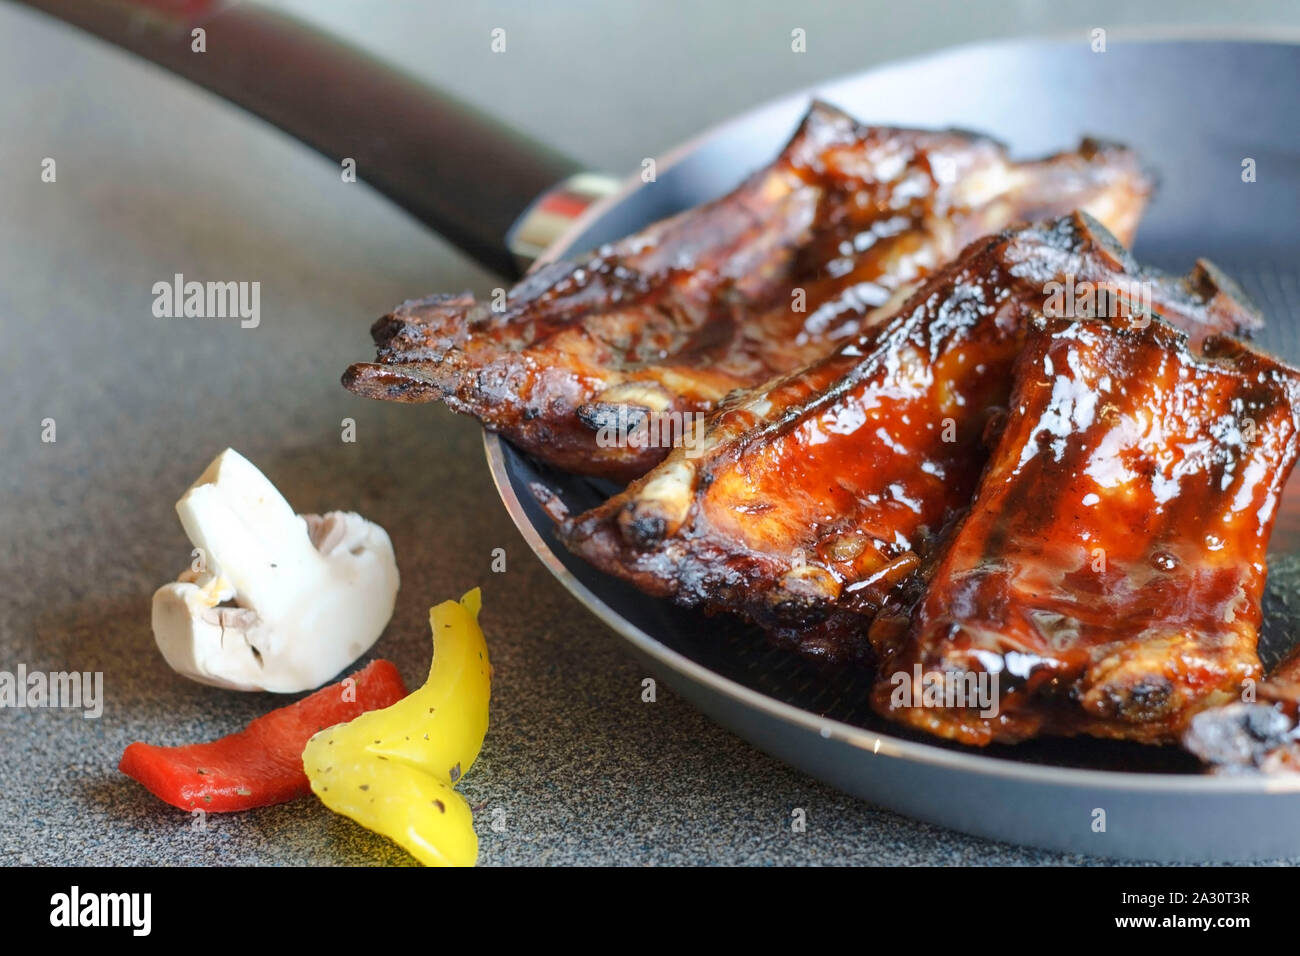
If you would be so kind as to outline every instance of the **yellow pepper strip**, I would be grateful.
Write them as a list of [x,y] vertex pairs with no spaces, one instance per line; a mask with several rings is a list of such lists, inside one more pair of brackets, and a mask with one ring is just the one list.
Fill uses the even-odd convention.
[[397,842],[425,865],[473,865],[477,860],[478,843],[469,806],[453,787],[478,757],[488,725],[491,670],[484,636],[477,622],[482,597],[476,587],[458,601],[446,601],[429,610],[435,649],[427,683],[399,702],[319,732],[309,740],[302,758],[313,791],[327,807]]

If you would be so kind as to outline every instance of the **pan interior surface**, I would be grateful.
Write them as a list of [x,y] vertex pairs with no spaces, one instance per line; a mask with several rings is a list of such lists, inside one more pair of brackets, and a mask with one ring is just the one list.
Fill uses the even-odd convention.
[[[635,186],[594,209],[547,259],[588,249],[726,192],[780,149],[815,93],[869,124],[968,128],[995,135],[1022,157],[1068,148],[1085,135],[1120,141],[1137,149],[1161,181],[1133,251],[1140,262],[1182,274],[1199,258],[1211,260],[1238,281],[1268,319],[1256,341],[1290,362],[1300,363],[1300,229],[1293,218],[1300,205],[1300,135],[1289,100],[1300,72],[1300,46],[1265,42],[1153,41],[1126,43],[1114,38],[1105,53],[1094,53],[1083,36],[1076,41],[1018,41],[974,46],[877,70],[789,97],[745,114],[662,160],[656,183]],[[1263,779],[1229,781],[1203,776],[1194,760],[1177,750],[1105,741],[1053,738],[977,751],[913,735],[876,717],[866,704],[866,676],[822,667],[775,648],[741,622],[703,616],[648,597],[571,556],[552,535],[551,520],[537,501],[538,490],[557,498],[573,513],[592,507],[616,489],[612,484],[549,470],[489,434],[488,458],[502,495],[530,545],[574,595],[662,666],[669,666],[692,699],[757,745],[869,798],[897,802],[849,779],[854,773],[821,772],[813,759],[801,759],[797,735],[774,742],[769,724],[747,718],[755,698],[735,692],[737,686],[813,717],[863,730],[855,745],[871,761],[870,742],[907,757],[946,751],[973,756],[1003,778],[1038,768],[1069,768],[1069,787],[1127,774],[1135,791],[1207,797],[1248,792],[1286,798],[1289,827],[1269,855],[1300,854],[1300,804],[1295,787]],[[1273,538],[1261,655],[1270,664],[1300,636],[1300,488],[1293,477]],[[1256,851],[1222,852],[1194,835],[1163,853],[1157,836],[1103,854],[1175,857],[1247,858]],[[1004,839],[1077,849],[1068,838],[999,832],[995,824],[967,825],[950,814],[928,808],[915,815]],[[706,681],[671,662],[683,658],[720,679]],[[800,727],[809,748],[831,734]]]

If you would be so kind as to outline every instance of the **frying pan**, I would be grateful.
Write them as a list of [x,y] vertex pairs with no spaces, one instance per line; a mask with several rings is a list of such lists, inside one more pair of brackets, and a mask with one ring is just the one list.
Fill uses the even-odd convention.
[[[156,4],[122,0],[26,0],[35,6],[161,64],[244,106],[335,159],[355,158],[358,175],[484,264],[513,277],[533,259],[550,261],[632,232],[659,218],[719,196],[777,153],[814,94],[871,123],[978,129],[993,134],[1025,156],[1061,149],[1093,133],[1137,148],[1162,180],[1134,250],[1140,261],[1181,273],[1198,257],[1209,258],[1237,278],[1269,318],[1260,343],[1291,361],[1300,361],[1300,134],[1292,110],[1300,78],[1300,46],[1278,41],[1109,35],[1104,52],[1094,52],[1087,37],[984,43],[880,68],[758,107],[658,160],[655,183],[599,176],[484,116],[301,24],[266,10],[202,2]],[[622,638],[646,666],[707,714],[780,759],[861,797],[918,818],[991,838],[1096,856],[1168,860],[1238,860],[1300,856],[1300,778],[1208,777],[1176,750],[1076,738],[975,751],[911,735],[868,712],[863,676],[824,670],[769,646],[744,626],[670,607],[595,571],[560,548],[536,496],[539,485],[575,510],[591,507],[614,489],[606,483],[554,472],[486,433],[486,456],[502,499],[529,546],[572,594]],[[1300,585],[1300,519],[1286,510],[1275,532],[1262,652],[1271,660],[1292,643],[1299,622],[1285,598]],[[194,56],[190,49],[196,25],[224,56]]]

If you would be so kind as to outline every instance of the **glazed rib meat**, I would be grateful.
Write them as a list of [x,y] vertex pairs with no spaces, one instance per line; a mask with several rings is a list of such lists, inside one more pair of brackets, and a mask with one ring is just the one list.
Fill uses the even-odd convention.
[[[969,745],[1018,741],[1041,734],[1083,734],[1153,743],[1176,742],[1194,713],[1240,698],[1246,683],[1262,677],[1257,648],[1269,534],[1298,447],[1300,373],[1232,339],[1210,339],[1199,356],[1186,349],[1186,337],[1160,320],[1051,320],[1030,332],[1018,363],[1007,422],[968,513],[942,548],[920,602],[909,611],[881,613],[870,632],[883,663],[872,704],[887,717]],[[982,708],[946,697],[958,683],[967,691],[983,686]]]
[[1204,262],[1185,280],[1144,273],[1103,227],[1082,214],[1014,229],[972,243],[954,263],[931,276],[888,318],[808,367],[730,400],[711,418],[701,444],[676,448],[667,460],[602,505],[561,525],[565,545],[599,567],[653,594],[707,610],[739,612],[809,655],[836,660],[868,660],[866,625],[896,587],[913,578],[952,518],[968,506],[988,454],[984,436],[1008,401],[1013,366],[1027,329],[1049,312],[1090,314],[1099,307],[1122,313],[1156,309],[1200,339],[1209,334],[1253,327],[1258,320],[1231,285]]
[[[1132,151],[1087,140],[1077,150],[1030,162],[1011,162],[1001,144],[971,133],[863,127],[836,108],[817,102],[780,156],[729,195],[665,221],[577,260],[545,266],[511,290],[500,311],[466,293],[407,302],[373,326],[378,361],[354,365],[343,375],[346,387],[363,396],[405,402],[443,401],[456,411],[471,414],[534,456],[564,470],[627,481],[665,457],[683,417],[708,410],[734,389],[750,387],[819,359],[896,306],[910,284],[953,258],[968,242],[1015,222],[1085,210],[1130,241],[1152,186]],[[655,431],[669,440],[632,437],[659,418],[673,426]]]

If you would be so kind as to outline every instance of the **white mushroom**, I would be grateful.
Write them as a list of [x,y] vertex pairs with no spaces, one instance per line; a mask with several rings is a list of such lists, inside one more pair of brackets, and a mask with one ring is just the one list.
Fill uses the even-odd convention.
[[323,516],[297,515],[269,480],[245,458],[229,448],[218,456],[175,506],[187,535],[203,557],[204,570],[184,572],[179,579],[160,588],[153,597],[152,623],[155,640],[171,668],[202,683],[242,690],[292,693],[319,687],[358,659],[378,639],[392,614],[400,580],[390,539],[384,529],[352,512],[330,512]]

